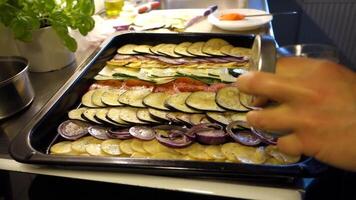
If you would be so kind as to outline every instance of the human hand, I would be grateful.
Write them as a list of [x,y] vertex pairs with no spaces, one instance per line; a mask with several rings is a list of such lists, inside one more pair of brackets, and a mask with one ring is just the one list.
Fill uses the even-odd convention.
[[269,107],[261,110],[251,111],[247,114],[247,121],[252,126],[263,130],[288,132],[291,133],[278,139],[278,146],[280,150],[288,154],[297,155],[303,154],[307,156],[311,156],[321,161],[340,168],[356,171],[356,74],[345,67],[329,61],[296,57],[278,59],[276,74],[265,73],[261,72],[249,72],[240,76],[237,80],[237,86],[242,92],[253,95],[261,96],[278,102],[277,106]]

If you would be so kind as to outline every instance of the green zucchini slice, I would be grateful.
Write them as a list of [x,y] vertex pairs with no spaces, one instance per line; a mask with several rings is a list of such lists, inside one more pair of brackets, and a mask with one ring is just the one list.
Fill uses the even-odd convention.
[[89,107],[94,108],[99,106],[95,106],[97,105],[93,104],[92,100],[92,96],[95,91],[96,90],[89,90],[89,91],[85,93],[82,97],[81,101],[83,105]]
[[83,112],[82,117],[85,119],[91,122],[98,124],[103,124],[95,118],[95,115],[97,110],[95,109],[87,109]]
[[146,124],[148,123],[137,118],[137,114],[138,108],[128,107],[122,107],[119,114],[120,119],[121,119],[126,122],[134,124]]
[[182,93],[177,93],[170,96],[165,102],[168,108],[169,107],[173,108],[173,109],[187,113],[201,113],[201,111],[194,109],[193,109],[189,107],[185,104],[186,100],[192,93],[190,92],[180,92]]
[[166,100],[170,97],[170,95],[164,92],[155,92],[157,93],[152,93],[146,96],[143,100],[143,104],[149,107],[162,110],[166,110],[169,111],[169,110],[165,105]]
[[183,56],[191,57],[195,57],[195,56],[189,53],[188,54],[187,48],[191,45],[193,44],[190,42],[184,42],[179,44],[175,47],[174,52],[177,54],[179,54]]
[[107,114],[107,118],[112,121],[121,125],[128,125],[130,124],[124,121],[120,118],[120,113],[122,108],[120,107],[118,108],[113,108],[109,109],[108,113]]
[[123,106],[123,104],[118,101],[120,95],[125,92],[125,90],[115,89],[108,89],[103,93],[101,97],[101,101],[105,104],[109,106]]
[[239,99],[239,92],[238,88],[234,87],[225,87],[220,89],[219,89],[217,93],[216,94],[216,103],[220,106],[226,109],[236,111],[247,111],[248,109],[241,105]]
[[207,111],[213,111],[222,112],[226,110],[222,108],[217,105],[215,101],[216,94],[215,92],[197,91],[199,92],[194,92],[188,96],[188,97],[186,100],[186,105],[194,109],[202,110]]
[[152,90],[148,89],[143,88],[139,89],[129,90],[123,93],[119,96],[119,102],[123,104],[135,107],[139,107],[143,108],[146,107],[143,103],[143,99],[152,92],[150,91]]
[[210,54],[208,55],[220,56],[224,56],[224,54],[220,52],[221,47],[228,45],[230,44],[226,41],[222,39],[217,38],[213,38],[209,40],[208,40],[204,45],[202,49],[203,53]]
[[74,119],[84,121],[88,121],[86,120],[82,117],[83,112],[87,110],[88,108],[83,107],[81,108],[75,109],[68,112],[68,115],[69,119]]

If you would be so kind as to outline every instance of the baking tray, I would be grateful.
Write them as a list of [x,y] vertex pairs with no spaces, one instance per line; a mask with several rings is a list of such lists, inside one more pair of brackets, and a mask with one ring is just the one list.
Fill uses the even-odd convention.
[[142,173],[175,176],[189,176],[230,179],[233,178],[249,180],[260,182],[268,180],[282,179],[289,180],[300,177],[313,177],[326,170],[326,166],[311,158],[304,158],[299,162],[294,164],[278,166],[245,164],[198,161],[168,160],[158,160],[134,158],[94,157],[62,156],[55,156],[47,154],[49,147],[60,138],[56,130],[59,124],[67,119],[67,112],[72,109],[76,108],[80,103],[82,95],[87,91],[89,87],[94,81],[93,77],[103,68],[107,60],[111,59],[116,53],[117,48],[125,44],[134,43],[153,45],[161,43],[179,43],[185,41],[193,42],[200,41],[206,41],[212,38],[220,38],[225,40],[235,46],[247,47],[251,47],[254,39],[253,35],[218,34],[202,33],[189,33],[169,34],[147,33],[128,33],[126,34],[118,35],[107,41],[87,60],[85,64],[80,66],[71,77],[63,86],[13,140],[10,146],[9,151],[12,157],[16,160],[23,163],[42,164],[68,168],[82,168],[98,170],[113,170],[124,172]]

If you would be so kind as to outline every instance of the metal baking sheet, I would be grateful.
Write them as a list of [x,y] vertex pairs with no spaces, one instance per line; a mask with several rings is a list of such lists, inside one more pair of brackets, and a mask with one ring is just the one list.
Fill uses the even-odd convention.
[[134,43],[153,45],[161,43],[179,43],[185,41],[193,42],[200,41],[206,41],[212,38],[221,38],[236,46],[247,47],[251,47],[254,39],[253,35],[218,34],[200,33],[163,34],[153,33],[127,33],[115,37],[108,41],[89,59],[84,67],[78,69],[63,86],[28,124],[23,129],[12,142],[9,150],[12,157],[16,160],[23,163],[40,164],[44,164],[68,168],[82,168],[98,170],[114,170],[124,172],[155,174],[161,175],[209,177],[228,179],[234,178],[241,179],[252,179],[258,182],[273,179],[284,179],[288,180],[295,177],[312,177],[326,170],[326,166],[311,158],[304,158],[298,163],[287,165],[257,165],[237,163],[229,163],[198,161],[170,160],[160,160],[133,158],[103,157],[55,156],[47,153],[50,146],[60,138],[57,132],[57,128],[60,123],[67,119],[67,115],[68,111],[77,107],[80,103],[82,95],[87,91],[89,87],[94,81],[93,77],[105,66],[106,61],[110,60],[116,53],[117,48],[125,44]]

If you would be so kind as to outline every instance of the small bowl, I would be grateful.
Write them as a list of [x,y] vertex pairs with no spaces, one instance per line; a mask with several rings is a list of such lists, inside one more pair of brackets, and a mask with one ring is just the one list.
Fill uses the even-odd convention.
[[216,26],[221,29],[231,31],[243,31],[256,29],[268,23],[272,20],[272,16],[266,16],[254,17],[248,18],[247,16],[244,20],[226,21],[220,20],[219,17],[224,14],[233,13],[238,13],[246,15],[265,14],[269,14],[266,12],[261,10],[251,9],[227,9],[223,10],[218,10],[208,16],[208,21],[212,24]]
[[3,119],[12,116],[26,107],[33,101],[34,97],[34,91],[30,82],[28,75],[28,62],[25,58],[12,56],[10,57],[0,57],[0,115],[0,119]]

